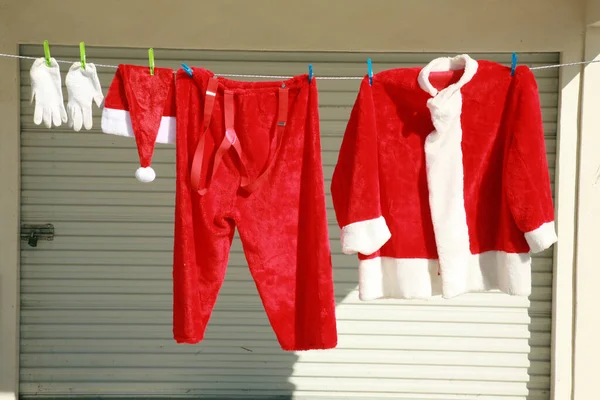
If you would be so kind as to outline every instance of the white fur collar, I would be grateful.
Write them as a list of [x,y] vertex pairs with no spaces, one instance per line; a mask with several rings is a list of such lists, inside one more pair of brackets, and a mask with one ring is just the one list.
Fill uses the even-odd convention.
[[429,76],[431,72],[451,71],[454,70],[464,69],[464,72],[459,81],[442,90],[443,91],[450,91],[454,92],[458,90],[472,79],[478,68],[478,63],[467,54],[464,54],[453,57],[442,57],[434,59],[421,70],[418,77],[418,82],[421,88],[432,96],[436,96],[438,94],[438,90],[430,83]]

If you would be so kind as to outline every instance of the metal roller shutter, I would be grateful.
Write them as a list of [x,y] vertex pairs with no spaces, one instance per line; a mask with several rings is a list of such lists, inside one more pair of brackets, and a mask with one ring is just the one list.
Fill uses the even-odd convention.
[[[57,233],[53,242],[40,241],[35,249],[23,242],[21,257],[21,390],[24,397],[55,396],[117,396],[262,398],[276,395],[300,398],[539,400],[549,398],[553,251],[549,250],[534,258],[534,294],[528,299],[493,293],[464,295],[451,300],[359,302],[357,295],[357,270],[355,257],[342,255],[329,192],[330,179],[349,113],[358,89],[358,80],[319,80],[323,158],[338,307],[339,346],[336,350],[287,353],[279,349],[249,274],[237,235],[233,245],[228,273],[204,342],[198,345],[176,345],[171,336],[171,272],[175,163],[174,145],[157,145],[153,165],[159,178],[152,184],[138,184],[133,176],[138,163],[134,140],[100,133],[100,111],[95,109],[94,131],[73,132],[64,126],[50,130],[33,124],[29,72],[32,60],[21,60],[22,223],[53,223]],[[206,67],[218,73],[294,75],[304,73],[312,62],[317,76],[360,76],[366,74],[366,54],[237,52],[156,50],[157,66],[178,68],[180,62]],[[541,94],[550,172],[554,180],[559,81],[557,68],[536,71]],[[146,49],[88,48],[88,62],[108,64],[129,63],[147,65]],[[441,54],[372,54],[376,71],[395,67],[423,65]],[[520,61],[531,66],[558,63],[558,54],[520,54]],[[53,58],[78,60],[78,48],[52,46]],[[475,58],[510,63],[510,54],[471,54]],[[105,94],[115,70],[100,68],[100,78]],[[42,56],[42,46],[27,46],[21,48],[23,56]],[[64,76],[70,65],[61,64],[64,88]]]

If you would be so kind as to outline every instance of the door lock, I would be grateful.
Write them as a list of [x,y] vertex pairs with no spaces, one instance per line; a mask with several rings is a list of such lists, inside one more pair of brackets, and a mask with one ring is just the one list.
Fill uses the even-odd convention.
[[43,240],[52,241],[54,238],[54,227],[52,224],[48,224],[32,225],[26,224],[21,226],[21,230],[20,235],[21,240],[26,240],[30,247],[37,247],[38,240]]

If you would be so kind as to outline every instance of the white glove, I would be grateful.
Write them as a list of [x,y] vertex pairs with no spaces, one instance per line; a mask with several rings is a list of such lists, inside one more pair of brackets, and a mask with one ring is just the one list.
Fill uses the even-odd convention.
[[90,63],[86,63],[85,69],[81,69],[81,62],[75,62],[70,68],[65,80],[65,82],[68,92],[68,102],[67,106],[69,121],[69,127],[73,127],[75,131],[81,131],[82,124],[89,131],[93,126],[92,112],[92,99],[99,108],[104,98],[99,80],[97,74],[95,65]]
[[35,60],[30,70],[31,84],[32,91],[31,98],[31,104],[35,99],[34,122],[38,126],[43,121],[47,128],[51,128],[53,122],[55,126],[60,126],[62,122],[67,123],[67,114],[63,102],[63,98],[59,65],[54,58],[50,59],[51,66],[47,67],[44,57]]

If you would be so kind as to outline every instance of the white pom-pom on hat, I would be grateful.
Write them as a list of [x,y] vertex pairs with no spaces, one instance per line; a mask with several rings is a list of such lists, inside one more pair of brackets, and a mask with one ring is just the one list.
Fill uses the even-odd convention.
[[155,179],[156,175],[155,171],[150,167],[141,167],[136,170],[135,176],[138,181],[146,183],[151,182]]

